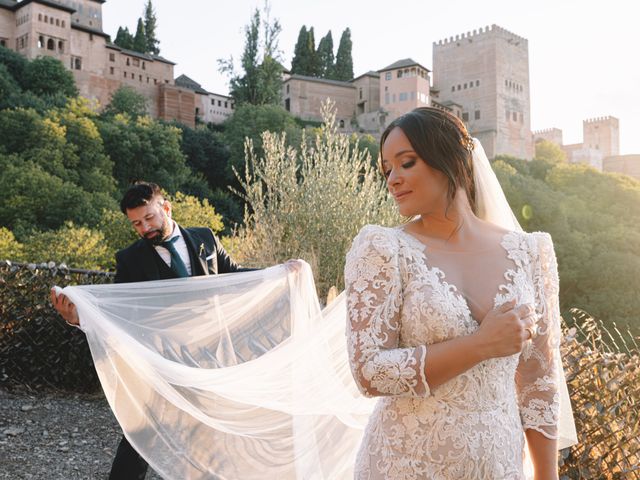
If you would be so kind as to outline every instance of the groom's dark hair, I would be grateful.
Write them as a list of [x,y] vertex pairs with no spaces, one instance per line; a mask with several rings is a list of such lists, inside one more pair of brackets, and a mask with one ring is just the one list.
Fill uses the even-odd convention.
[[126,214],[127,210],[136,208],[143,205],[149,204],[154,198],[159,196],[161,199],[165,199],[163,193],[160,187],[154,183],[139,181],[130,187],[125,193],[120,203],[120,208],[122,213]]

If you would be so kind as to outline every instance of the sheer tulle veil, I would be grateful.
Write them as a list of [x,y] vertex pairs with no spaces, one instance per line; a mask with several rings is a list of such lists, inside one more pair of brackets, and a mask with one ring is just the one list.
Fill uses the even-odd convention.
[[[251,272],[129,284],[66,287],[63,292],[76,304],[106,398],[129,441],[161,476],[170,479],[350,479],[363,429],[376,400],[361,397],[350,374],[344,330],[346,313],[344,293],[322,310],[318,302],[311,269],[305,264],[298,272],[279,266]],[[473,156],[478,208],[481,217],[509,229],[520,229],[479,142],[475,140]],[[565,382],[561,378],[562,448],[576,438]]]

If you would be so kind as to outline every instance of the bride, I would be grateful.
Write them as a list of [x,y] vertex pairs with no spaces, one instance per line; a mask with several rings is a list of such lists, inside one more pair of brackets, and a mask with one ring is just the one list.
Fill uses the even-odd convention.
[[345,266],[349,359],[353,374],[363,395],[381,397],[367,425],[355,468],[357,479],[524,479],[523,447],[525,435],[537,479],[557,479],[557,442],[562,366],[559,354],[560,332],[556,262],[550,235],[541,233],[528,234],[519,230],[510,212],[506,212],[504,223],[485,217],[485,202],[477,194],[479,167],[472,154],[483,155],[459,119],[436,108],[419,108],[393,121],[381,137],[381,168],[401,214],[414,219],[399,228],[364,227],[354,241]]
[[383,168],[401,213],[415,218],[399,228],[365,227],[355,239],[346,261],[346,292],[321,311],[308,264],[295,271],[281,266],[247,273],[138,283],[65,287],[64,293],[76,306],[106,398],[130,443],[164,479],[283,479],[328,480],[354,478],[389,479],[526,479],[524,453],[526,442],[539,479],[556,478],[556,449],[575,443],[575,433],[559,355],[558,281],[552,243],[547,234],[526,234],[520,230],[478,141],[472,143],[461,122],[434,109],[418,109],[395,121],[382,138]]

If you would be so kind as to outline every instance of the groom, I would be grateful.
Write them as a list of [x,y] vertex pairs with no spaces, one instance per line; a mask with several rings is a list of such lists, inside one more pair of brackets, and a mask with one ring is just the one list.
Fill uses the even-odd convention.
[[[127,190],[122,199],[120,207],[141,239],[124,249],[116,253],[116,283],[137,282],[243,271],[248,270],[240,267],[229,256],[218,239],[209,228],[181,228],[171,217],[171,203],[164,198],[159,186],[153,183],[139,182]],[[123,435],[108,479],[112,480],[144,479],[149,465],[133,448]],[[62,294],[57,296],[52,289],[51,296],[52,304],[68,323],[76,326],[80,324],[75,306]]]

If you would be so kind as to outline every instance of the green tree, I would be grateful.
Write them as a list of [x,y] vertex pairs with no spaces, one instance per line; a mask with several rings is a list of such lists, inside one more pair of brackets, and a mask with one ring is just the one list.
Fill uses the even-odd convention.
[[[254,105],[279,104],[281,99],[282,73],[282,68],[279,61],[278,38],[281,31],[281,26],[277,20],[270,21],[268,4],[263,13],[265,21],[261,21],[261,12],[256,9],[249,23],[245,28],[245,43],[241,61],[243,74],[236,74],[234,70],[233,59],[225,60],[219,60],[220,71],[230,76],[231,95],[237,106],[247,102]],[[260,30],[261,24],[264,29],[263,38],[263,49],[260,53]]]
[[151,0],[147,0],[144,10],[144,28],[146,36],[146,47],[145,52],[157,55],[160,53],[159,44],[160,43],[156,35],[157,23],[157,19]]
[[336,56],[335,73],[335,80],[350,81],[354,76],[353,69],[351,33],[348,27],[342,33]]
[[145,27],[142,18],[139,18],[137,24],[136,33],[134,37],[133,45],[132,49],[138,52],[142,53],[146,53],[147,49],[147,37],[145,31]]
[[552,163],[557,163],[566,162],[567,158],[565,153],[560,146],[555,143],[545,140],[541,139],[535,142],[535,158],[541,160],[546,160]]
[[251,139],[257,154],[262,155],[262,133],[266,131],[277,133],[285,133],[289,142],[299,142],[301,133],[293,117],[280,106],[270,105],[243,105],[235,109],[234,115],[225,123],[224,141],[229,148],[229,162],[226,174],[229,178],[234,180],[231,184],[237,186],[235,179],[234,169],[244,176],[245,158],[245,139]]
[[114,39],[114,44],[122,48],[130,50],[134,50],[134,38],[127,27],[119,27],[115,40]]
[[[19,83],[25,79],[25,74],[27,66],[29,62],[24,56],[5,47],[0,46],[0,65],[4,65],[15,81]],[[24,88],[24,85],[20,85]]]
[[19,261],[23,260],[24,253],[23,250],[23,245],[18,242],[12,232],[8,229],[4,227],[0,227],[0,260],[6,260]]
[[308,34],[307,41],[308,43],[307,47],[309,58],[309,67],[307,75],[314,77],[319,77],[321,76],[320,72],[321,68],[315,45],[315,38],[314,27],[312,27],[308,30]]
[[310,58],[308,46],[309,46],[307,29],[305,25],[303,25],[300,30],[296,44],[294,48],[294,56],[292,60],[291,72],[292,74],[307,75],[310,69]]
[[174,196],[168,196],[172,206],[172,217],[181,225],[185,227],[209,227],[216,233],[221,231],[224,227],[221,217],[206,199],[202,200],[192,196],[186,195],[178,191]]
[[106,243],[102,233],[82,226],[77,226],[70,222],[66,222],[58,231],[35,232],[24,245],[24,255],[27,260],[33,262],[52,261],[59,264],[64,262],[68,267],[95,270],[114,268],[114,261],[113,256]]
[[54,95],[59,93],[69,97],[74,97],[78,95],[78,91],[76,87],[74,78],[71,72],[65,68],[62,62],[52,57],[46,56],[42,56],[33,60],[27,64],[24,74],[24,88],[38,95]]
[[18,84],[5,65],[0,63],[0,108],[7,108],[6,99],[14,97],[21,93],[21,89]]
[[117,89],[112,95],[109,105],[105,108],[104,113],[107,116],[114,116],[118,114],[128,114],[132,119],[136,119],[141,116],[144,116],[148,114],[147,103],[147,99],[131,87],[124,85]]
[[104,144],[105,151],[114,163],[113,176],[119,189],[123,191],[132,183],[138,180],[144,180],[158,183],[170,193],[178,191],[181,187],[189,182],[192,174],[185,162],[185,157],[180,148],[181,132],[178,128],[154,120],[149,117],[140,117],[132,120],[127,114],[117,114],[114,118],[97,121]]
[[318,72],[318,76],[329,79],[334,78],[335,60],[333,50],[333,40],[331,30],[320,40],[316,54],[319,67]]

